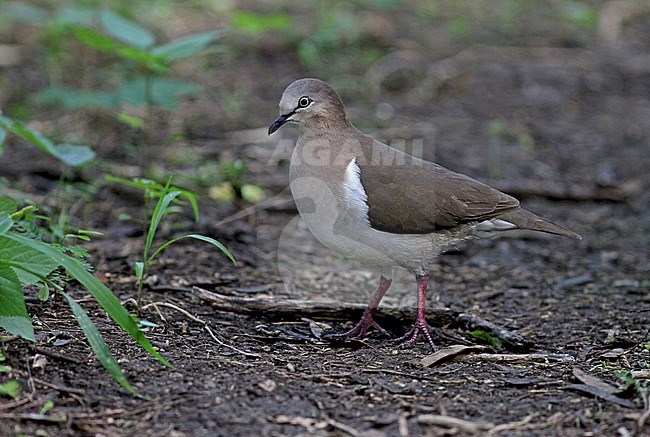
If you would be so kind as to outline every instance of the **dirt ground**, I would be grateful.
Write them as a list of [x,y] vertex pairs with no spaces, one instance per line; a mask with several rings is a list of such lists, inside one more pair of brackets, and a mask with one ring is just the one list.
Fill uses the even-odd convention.
[[[277,115],[277,103],[285,86],[295,78],[318,74],[301,68],[292,53],[276,54],[273,40],[253,56],[230,56],[228,67],[218,78],[203,70],[192,76],[207,88],[206,97],[186,102],[161,130],[168,133],[182,125],[187,140],[157,149],[158,165],[181,174],[192,171],[190,164],[171,166],[169,157],[192,154],[208,161],[242,159],[250,166],[245,180],[262,185],[271,202],[241,215],[242,205],[223,204],[202,196],[200,224],[181,218],[182,231],[196,231],[221,240],[239,260],[236,268],[210,246],[193,243],[173,245],[152,265],[141,318],[156,324],[146,335],[175,368],[166,369],[124,335],[81,287],[71,284],[70,291],[92,317],[134,387],[151,401],[132,397],[109,377],[93,354],[63,299],[57,295],[45,303],[27,296],[37,335],[36,345],[17,340],[2,343],[11,374],[24,387],[21,398],[0,402],[0,435],[338,435],[371,436],[442,435],[609,436],[650,435],[648,384],[650,369],[650,85],[650,13],[629,17],[617,35],[599,34],[589,41],[567,41],[560,35],[522,41],[529,46],[509,46],[502,41],[431,51],[405,41],[363,73],[321,76],[340,90],[354,124],[377,138],[422,148],[424,157],[487,182],[518,197],[526,208],[582,234],[582,241],[518,232],[498,239],[469,242],[442,256],[433,267],[429,308],[450,308],[451,320],[436,329],[434,339],[441,350],[457,345],[483,345],[424,367],[421,361],[431,353],[423,341],[404,351],[374,333],[363,341],[332,343],[321,339],[323,333],[348,329],[359,313],[346,320],[313,313],[262,311],[216,308],[200,295],[198,288],[233,298],[235,302],[300,300],[365,304],[379,276],[338,257],[316,242],[299,220],[287,190],[289,146],[297,133],[286,127],[269,139],[265,130]],[[135,281],[133,267],[142,249],[141,228],[118,220],[120,212],[137,216],[143,207],[137,194],[103,183],[82,210],[85,226],[105,233],[87,245],[96,274],[134,311]],[[27,147],[11,147],[2,154],[0,174],[25,193],[41,199],[53,190],[61,171],[56,163]],[[521,347],[487,346],[456,319],[459,312],[473,315],[524,337]],[[381,308],[415,308],[415,280],[402,273],[386,297]],[[395,337],[410,327],[410,316],[392,318],[380,310],[379,317]],[[215,96],[223,89],[247,89],[230,95],[239,99],[237,120]],[[122,141],[123,131],[97,146],[100,157],[129,166],[125,159],[115,157],[112,141]],[[73,120],[82,131],[107,122],[101,115],[85,114]],[[44,115],[44,126],[65,122],[51,112]],[[83,181],[93,180],[93,170],[83,170],[74,176]],[[54,409],[40,414],[46,401],[54,401]],[[391,20],[389,12],[374,19]]]

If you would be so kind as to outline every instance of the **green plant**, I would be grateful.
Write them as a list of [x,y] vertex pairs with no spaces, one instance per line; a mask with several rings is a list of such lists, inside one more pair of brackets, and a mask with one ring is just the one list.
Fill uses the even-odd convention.
[[236,265],[234,257],[226,247],[215,239],[199,234],[187,234],[176,237],[163,243],[154,250],[153,245],[154,238],[163,219],[168,215],[177,211],[172,204],[180,197],[184,197],[192,205],[195,221],[199,220],[198,206],[194,194],[187,190],[171,185],[172,177],[170,177],[164,186],[154,181],[143,179],[128,180],[107,175],[106,180],[123,184],[143,190],[145,194],[145,199],[158,199],[150,216],[146,215],[149,225],[146,232],[142,260],[135,263],[134,268],[138,285],[137,296],[137,305],[140,309],[144,282],[148,267],[161,252],[172,244],[182,239],[191,238],[211,244],[220,250]]
[[502,343],[501,339],[490,334],[482,330],[475,330],[470,332],[470,335],[475,338],[483,341],[497,348],[501,348],[503,344]]
[[[70,38],[97,52],[105,55],[104,66],[94,66],[89,76],[94,76],[97,84],[112,83],[117,85],[112,90],[100,89],[81,90],[62,84],[53,84],[37,93],[33,98],[40,104],[60,104],[69,109],[89,108],[94,109],[117,109],[123,104],[137,107],[146,105],[150,108],[154,106],[171,109],[177,106],[179,95],[196,95],[200,87],[190,82],[170,78],[172,65],[182,60],[219,49],[213,44],[220,35],[214,31],[191,35],[165,43],[156,45],[156,38],[153,33],[139,24],[105,8],[93,8],[77,5],[63,7],[54,11],[18,2],[0,5],[0,13],[8,18],[44,28],[44,42],[48,47],[48,55],[53,56],[55,61],[78,62],[79,57],[66,57],[65,53],[76,50],[66,47],[66,43]],[[133,116],[128,120],[133,124]],[[121,69],[121,75],[116,75]]]
[[291,28],[293,24],[293,20],[291,16],[285,13],[273,13],[261,15],[245,11],[234,11],[232,19],[232,25],[235,29],[254,37],[259,37],[267,31],[285,31]]
[[[129,384],[101,335],[84,310],[64,289],[68,278],[75,279],[91,294],[113,320],[146,350],[165,365],[172,367],[152,346],[150,342],[138,328],[137,320],[124,309],[119,300],[109,289],[90,273],[78,259],[66,253],[66,247],[55,245],[34,237],[24,230],[35,227],[35,207],[29,206],[18,210],[15,202],[6,198],[0,198],[0,327],[13,334],[18,335],[30,341],[35,341],[33,326],[25,305],[24,287],[36,286],[40,287],[39,296],[44,288],[53,289],[65,298],[89,343],[103,366],[116,381],[133,394],[140,396]],[[64,277],[58,273],[61,268],[68,274]]]
[[[0,154],[6,146],[7,133],[11,133],[34,145],[39,149],[55,158],[64,164],[61,178],[57,184],[55,192],[55,200],[53,209],[57,212],[51,215],[57,219],[53,220],[48,217],[41,217],[49,223],[48,228],[51,234],[60,241],[73,237],[67,233],[72,227],[70,221],[75,211],[92,198],[93,185],[84,182],[73,183],[67,182],[67,177],[71,172],[71,167],[79,167],[95,161],[95,153],[89,146],[73,144],[56,144],[39,132],[21,123],[3,115],[0,110]],[[43,232],[44,227],[38,229]]]
[[628,370],[616,370],[612,372],[624,383],[627,388],[633,388],[636,392],[641,393],[648,390],[641,382],[639,379],[635,378],[633,374]]
[[66,144],[54,144],[51,140],[34,130],[17,121],[2,115],[0,110],[0,151],[1,153],[5,145],[6,136],[7,132],[12,133],[31,143],[43,151],[56,158],[65,164],[72,166],[79,166],[87,163],[91,161],[95,158],[95,154],[90,147],[84,145]]

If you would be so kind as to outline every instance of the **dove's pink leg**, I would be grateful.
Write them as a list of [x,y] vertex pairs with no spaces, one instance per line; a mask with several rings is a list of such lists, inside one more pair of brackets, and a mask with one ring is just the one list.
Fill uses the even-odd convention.
[[366,308],[359,322],[349,331],[339,334],[331,334],[324,337],[331,339],[346,338],[362,339],[365,335],[370,327],[373,327],[383,334],[388,336],[389,335],[374,319],[374,315],[380,302],[392,283],[392,280],[381,275],[380,279],[380,283],[378,287],[374,292],[369,303]]

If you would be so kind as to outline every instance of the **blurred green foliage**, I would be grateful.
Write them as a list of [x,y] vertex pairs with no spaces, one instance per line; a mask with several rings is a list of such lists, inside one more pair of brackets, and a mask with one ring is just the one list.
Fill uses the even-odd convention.
[[[6,19],[11,19],[37,26],[41,29],[42,38],[48,49],[48,68],[60,68],[64,65],[69,69],[73,63],[78,75],[71,76],[65,75],[62,83],[51,85],[38,92],[32,97],[36,103],[48,105],[60,104],[68,110],[87,109],[114,109],[124,105],[137,107],[146,105],[172,109],[178,105],[179,96],[197,95],[201,88],[187,81],[170,78],[170,68],[181,60],[215,51],[219,47],[214,44],[220,35],[214,31],[191,35],[165,43],[156,45],[156,35],[136,22],[126,18],[109,9],[88,7],[81,2],[51,10],[20,2],[11,2],[0,5],[0,14]],[[85,74],[94,78],[91,89],[81,89],[65,84],[84,74],[84,64],[75,60],[84,57],[71,56],[75,51],[75,42],[107,56],[101,67],[92,66],[92,71]],[[112,87],[105,87],[107,81]]]

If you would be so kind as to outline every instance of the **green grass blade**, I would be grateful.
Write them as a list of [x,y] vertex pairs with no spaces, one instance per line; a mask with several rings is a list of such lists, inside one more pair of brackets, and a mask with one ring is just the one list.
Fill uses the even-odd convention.
[[145,267],[144,266],[144,262],[143,262],[137,261],[139,262],[135,262],[134,268],[135,267],[136,278],[138,281],[142,281],[144,276]]
[[198,234],[189,234],[187,235],[181,236],[173,239],[165,243],[158,248],[151,256],[148,261],[152,260],[161,252],[168,246],[182,239],[191,238],[203,241],[213,245],[220,249],[236,266],[236,260],[228,249],[221,243],[213,238]]
[[[198,204],[195,195],[189,191],[181,189],[180,190],[180,196],[185,197],[190,203],[192,207],[194,215],[195,221],[198,222],[200,217],[199,218],[199,213]],[[176,187],[174,187],[174,190],[176,190]]]
[[175,191],[169,192],[172,178],[170,177],[161,194],[152,214],[151,220],[145,244],[143,260],[149,259],[151,245],[160,223],[166,214],[170,203],[182,193]]
[[[152,180],[140,178],[128,179],[118,177],[110,175],[105,175],[105,179],[110,182],[120,183],[121,184],[153,193],[158,197],[161,197],[165,186]],[[195,219],[197,222],[199,219],[199,210],[196,196],[189,190],[179,187],[170,184],[168,191],[176,191],[180,192],[179,197],[183,197],[191,204]]]
[[152,180],[143,178],[139,178],[127,179],[110,175],[106,175],[104,176],[107,181],[119,183],[125,185],[143,190],[151,190],[155,192],[162,191],[164,188],[164,186]]
[[83,285],[104,309],[115,322],[119,325],[147,351],[166,366],[173,367],[170,363],[157,352],[153,348],[150,342],[139,329],[133,317],[121,304],[118,298],[103,284],[85,269],[85,267],[77,260],[68,256],[44,243],[15,234],[9,233],[3,237],[14,240],[48,255],[55,260],[67,270],[69,274]]
[[142,398],[143,396],[136,392],[126,379],[119,365],[111,353],[105,341],[82,307],[72,298],[67,293],[63,292],[63,296],[65,297],[69,304],[73,313],[85,335],[88,340],[91,347],[97,356],[101,364],[116,381],[131,393]]

